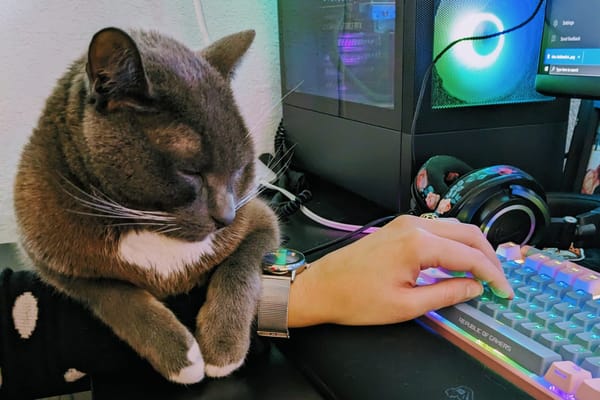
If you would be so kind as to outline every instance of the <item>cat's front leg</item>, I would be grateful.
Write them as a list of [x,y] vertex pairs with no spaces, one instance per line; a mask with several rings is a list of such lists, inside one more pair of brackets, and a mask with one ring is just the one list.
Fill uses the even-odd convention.
[[72,298],[84,304],[101,320],[110,327],[115,334],[131,346],[133,350],[150,362],[153,367],[167,379],[176,383],[190,384],[203,380],[205,364],[197,342],[189,330],[177,320],[176,316],[164,305],[148,292],[124,282],[106,279],[67,278],[47,271],[43,276],[48,282]]
[[217,377],[227,376],[242,365],[249,350],[252,325],[254,319],[261,290],[260,273],[260,265],[263,255],[266,250],[263,244],[271,241],[272,232],[254,232],[243,241],[233,254],[217,267],[210,281],[205,302],[200,310],[197,321],[197,330],[196,334],[206,363],[206,376]]

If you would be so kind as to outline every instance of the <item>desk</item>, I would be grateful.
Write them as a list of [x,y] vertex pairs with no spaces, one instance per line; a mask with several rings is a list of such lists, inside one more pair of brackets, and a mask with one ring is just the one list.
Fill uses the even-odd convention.
[[274,347],[270,347],[261,359],[252,359],[243,367],[227,378],[215,379],[208,379],[198,384],[186,387],[169,383],[157,376],[145,378],[139,377],[133,380],[120,376],[97,376],[92,378],[92,392],[94,400],[132,400],[136,399],[155,400],[219,400],[223,399],[232,400],[320,400],[325,399],[304,376]]
[[[293,399],[312,400],[328,398],[349,400],[376,399],[454,399],[465,400],[528,399],[527,395],[439,336],[412,320],[401,324],[373,327],[348,327],[327,325],[293,330],[291,339],[266,342],[266,347],[250,358],[244,367],[229,377],[221,379],[208,379],[196,385],[185,387],[168,383],[152,370],[135,360],[123,350],[122,363],[110,363],[103,373],[90,376],[94,400],[137,399]],[[316,196],[311,203],[311,208],[318,213],[343,222],[360,224],[383,215],[376,208],[350,197],[336,198]],[[292,216],[284,226],[288,246],[302,250],[344,234],[316,225],[299,214]],[[107,336],[98,332],[105,328],[98,326],[88,335]],[[360,210],[360,215],[353,215],[352,210]],[[111,343],[106,348],[119,348]]]

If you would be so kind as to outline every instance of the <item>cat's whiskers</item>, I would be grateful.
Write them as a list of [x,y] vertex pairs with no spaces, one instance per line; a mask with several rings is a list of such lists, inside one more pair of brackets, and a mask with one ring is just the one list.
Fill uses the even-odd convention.
[[237,211],[257,196],[258,196],[258,189],[255,188],[249,192],[243,197],[238,201],[235,207],[235,211]]
[[135,223],[119,223],[109,225],[112,227],[140,227],[145,228],[154,226],[158,228],[153,229],[149,229],[152,233],[161,234],[165,234],[171,232],[177,231],[182,229],[175,224],[164,223],[140,222]]
[[174,227],[177,225],[173,224],[168,224],[157,222],[134,222],[130,223],[124,222],[126,223],[115,223],[110,225],[110,226],[117,227],[138,226],[157,226],[161,227],[161,229]]
[[[269,162],[267,166],[274,173],[277,180],[287,169],[291,163],[292,159],[292,152],[294,146],[293,146],[285,152],[275,163]],[[236,205],[235,210],[238,210],[250,201],[258,196],[268,188],[260,183],[264,181],[265,176],[258,176],[257,178],[258,186],[253,188],[244,196],[240,199]],[[278,169],[274,171],[274,167],[278,167]]]
[[159,234],[164,234],[181,230],[181,227],[174,227],[170,228],[166,228],[154,230],[153,232]]
[[105,194],[93,187],[93,195],[81,189],[68,179],[61,175],[62,179],[73,189],[77,192],[75,193],[61,185],[62,190],[75,200],[82,206],[95,212],[88,212],[76,210],[67,210],[77,214],[105,218],[134,219],[140,221],[147,221],[161,223],[173,222],[175,218],[167,213],[158,211],[149,211],[132,209],[124,206],[111,199]]
[[291,89],[279,99],[268,109],[260,115],[257,121],[255,121],[251,128],[248,131],[248,136],[254,137],[255,131],[268,115],[277,107],[282,103],[284,99],[299,88],[304,82],[302,79],[296,86]]
[[[280,156],[277,160],[274,158],[270,160],[267,166],[270,170],[274,172],[278,179],[288,167],[291,163],[293,155],[293,152],[296,146],[294,143],[285,153]],[[276,167],[279,167],[279,170],[275,170]],[[282,162],[284,163],[280,166]]]

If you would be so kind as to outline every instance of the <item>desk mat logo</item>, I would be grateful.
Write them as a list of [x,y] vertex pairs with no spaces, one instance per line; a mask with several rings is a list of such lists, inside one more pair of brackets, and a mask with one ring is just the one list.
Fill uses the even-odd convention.
[[444,393],[445,393],[448,399],[457,400],[474,400],[475,398],[474,391],[470,388],[466,386],[459,386],[455,387],[446,389]]

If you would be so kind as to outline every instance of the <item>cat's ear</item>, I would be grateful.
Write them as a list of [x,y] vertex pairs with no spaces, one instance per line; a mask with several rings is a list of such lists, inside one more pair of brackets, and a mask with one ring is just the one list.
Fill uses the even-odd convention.
[[109,111],[123,107],[144,108],[148,105],[150,99],[148,82],[144,70],[140,54],[134,40],[126,33],[120,29],[111,27],[100,30],[93,37],[89,46],[86,69],[92,92],[97,108],[105,109]]
[[201,57],[205,58],[210,64],[220,72],[223,77],[230,79],[235,68],[254,40],[255,34],[255,30],[247,30],[224,37],[213,43],[208,47],[200,52]]

